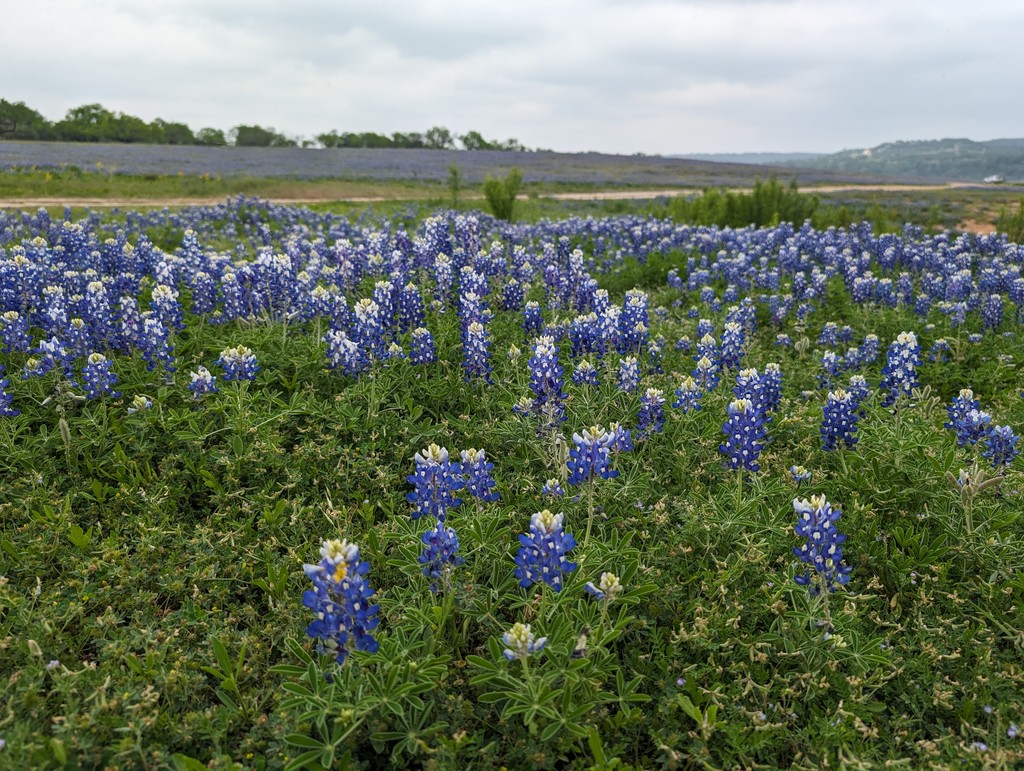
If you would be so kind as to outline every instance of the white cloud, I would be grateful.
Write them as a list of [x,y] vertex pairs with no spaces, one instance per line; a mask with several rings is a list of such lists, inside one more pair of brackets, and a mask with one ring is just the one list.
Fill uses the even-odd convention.
[[1014,37],[1024,21],[1024,6],[1010,2],[987,3],[778,0],[731,2],[524,1],[516,4],[463,0],[295,1],[157,0],[36,0],[5,9],[5,28],[22,31],[0,46],[0,68],[18,73],[0,97],[24,101],[54,119],[71,107],[90,102],[144,117],[186,121],[195,128],[255,123],[306,136],[326,130],[423,130],[435,124],[557,149],[655,152],[832,149],[903,139],[964,135],[979,139],[1020,134],[1024,109],[1013,97],[1024,54]]

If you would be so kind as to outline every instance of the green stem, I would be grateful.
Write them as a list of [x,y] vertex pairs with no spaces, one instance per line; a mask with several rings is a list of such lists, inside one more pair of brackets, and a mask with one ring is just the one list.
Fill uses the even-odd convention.
[[594,506],[594,489],[595,483],[593,472],[592,471],[588,482],[588,522],[583,544],[584,552],[589,542],[591,532],[594,518],[595,507]]

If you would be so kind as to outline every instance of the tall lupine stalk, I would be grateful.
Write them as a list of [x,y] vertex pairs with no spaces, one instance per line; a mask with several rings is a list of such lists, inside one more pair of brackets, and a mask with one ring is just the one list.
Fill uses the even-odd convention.
[[380,606],[369,604],[374,592],[364,577],[369,570],[369,563],[361,560],[358,547],[346,541],[334,539],[324,541],[320,550],[321,560],[318,564],[305,564],[304,571],[313,583],[313,588],[303,594],[303,604],[315,613],[316,619],[307,626],[307,635],[320,641],[317,646],[319,652],[333,656],[339,665],[344,664],[352,650],[377,652],[379,645],[372,633],[380,621],[375,617]]
[[917,367],[921,364],[920,351],[915,334],[911,332],[901,332],[889,347],[887,354],[887,361],[882,373],[880,389],[883,393],[883,406],[891,406],[902,396],[910,396],[912,390],[918,386]]
[[798,518],[794,534],[804,539],[804,543],[792,550],[807,567],[803,574],[795,577],[796,584],[808,587],[812,596],[821,595],[826,625],[831,626],[828,598],[839,586],[848,584],[852,568],[843,564],[842,546],[847,536],[839,533],[835,523],[839,520],[842,512],[827,502],[824,495],[794,500],[793,505]]
[[538,432],[545,434],[552,434],[566,418],[564,401],[568,395],[564,390],[564,370],[559,362],[558,349],[553,337],[543,336],[535,341],[532,355],[528,362],[530,377],[529,385],[534,396],[530,410],[538,420]]
[[567,482],[573,485],[586,484],[588,489],[588,522],[583,544],[584,550],[588,545],[594,517],[594,489],[597,478],[613,478],[618,476],[619,472],[610,468],[610,460],[611,448],[616,439],[616,434],[607,431],[596,425],[573,435],[574,446],[570,450],[567,466],[568,475]]
[[731,468],[737,471],[737,506],[742,498],[743,476],[744,470],[756,473],[760,468],[758,461],[763,445],[765,434],[763,415],[750,399],[743,398],[732,401],[727,407],[727,418],[721,430],[726,436],[725,442],[720,445],[719,451],[728,456],[728,462]]

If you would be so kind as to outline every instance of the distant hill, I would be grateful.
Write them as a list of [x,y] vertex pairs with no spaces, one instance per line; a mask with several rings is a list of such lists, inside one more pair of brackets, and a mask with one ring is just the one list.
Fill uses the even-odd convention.
[[794,160],[778,161],[780,165],[840,172],[927,178],[955,181],[975,181],[980,183],[988,177],[997,176],[1008,182],[1024,182],[1024,139],[1000,139],[978,142],[963,138],[948,138],[939,140],[917,141],[901,141],[886,143],[870,149],[844,150],[835,154],[818,156],[808,160]]
[[722,163],[763,165],[771,165],[806,162],[811,161],[822,156],[822,153],[814,153],[798,152],[786,153],[782,152],[744,153],[679,154],[667,157]]

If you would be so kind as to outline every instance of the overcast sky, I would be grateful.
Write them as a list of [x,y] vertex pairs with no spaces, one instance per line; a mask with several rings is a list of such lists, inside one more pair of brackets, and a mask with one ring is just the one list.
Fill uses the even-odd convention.
[[1024,135],[1024,2],[1013,0],[701,0],[650,2],[642,0],[287,0],[0,0],[5,35],[0,43],[0,98],[24,102],[54,121],[72,107],[96,101],[113,111],[227,130],[241,123],[269,126],[290,136],[311,137],[324,131],[421,131],[440,124],[457,134],[476,129],[489,139],[515,138],[527,146],[569,151],[646,152],[834,151],[900,140],[964,137],[980,140]]

